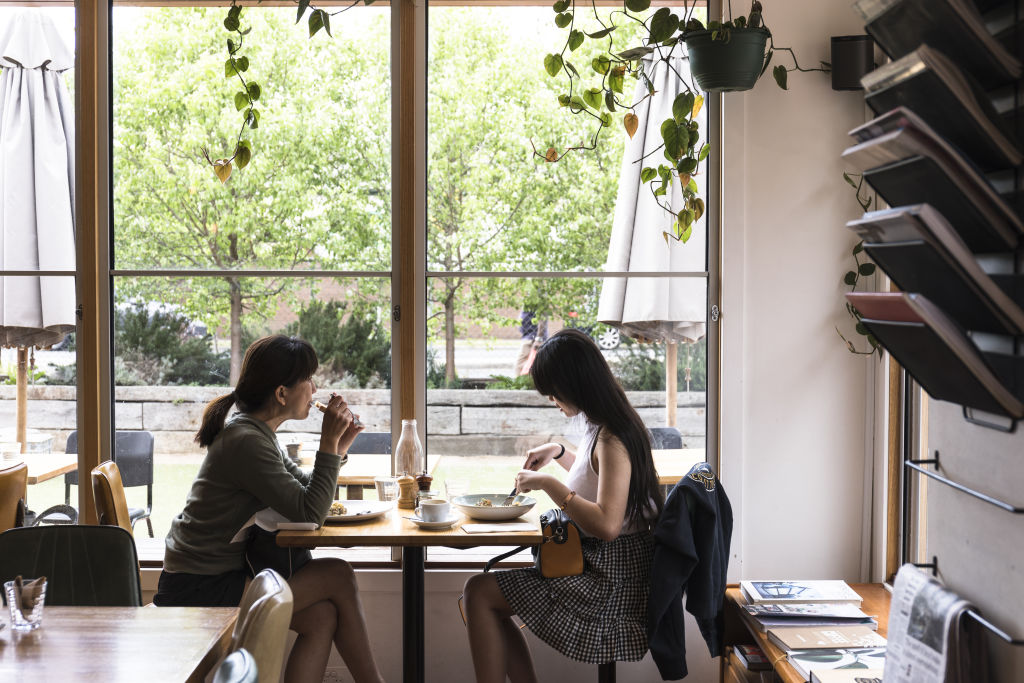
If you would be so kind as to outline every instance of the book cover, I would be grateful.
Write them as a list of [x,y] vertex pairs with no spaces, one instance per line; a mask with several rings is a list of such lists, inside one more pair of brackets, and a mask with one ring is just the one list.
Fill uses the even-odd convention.
[[783,627],[768,629],[768,640],[784,651],[815,649],[882,647],[886,646],[886,639],[870,628],[860,625],[848,626],[804,627]]
[[742,593],[750,603],[805,603],[844,602],[860,605],[863,599],[844,580],[791,580],[787,581],[742,581],[740,585]]
[[869,616],[855,605],[847,603],[763,603],[761,604],[747,604],[742,607],[751,615],[757,617],[786,618],[809,618],[807,617],[846,619],[863,619]]
[[924,44],[916,50],[866,75],[862,80],[868,105],[877,115],[903,105],[914,111],[942,137],[985,169],[1012,167],[1020,156],[1019,145],[978,84],[941,53]]
[[855,7],[865,21],[865,29],[891,59],[898,59],[923,44],[934,46],[972,75],[984,88],[991,88],[1021,77],[1021,63],[990,34],[973,2],[969,0],[858,0]]
[[812,672],[817,672],[840,669],[853,669],[861,671],[884,668],[886,648],[864,648],[862,649],[823,649],[792,651],[787,653],[787,659],[805,681],[810,679]]
[[734,646],[734,651],[737,658],[749,671],[763,671],[772,669],[771,663],[761,649],[754,645],[746,644],[739,644]]
[[922,204],[865,213],[862,218],[847,223],[847,227],[854,231],[864,242],[864,248],[873,261],[889,275],[901,290],[920,293],[942,306],[945,311],[966,329],[1008,334],[1024,334],[1024,309],[984,271],[978,261],[946,219],[930,205]]
[[815,617],[788,617],[784,618],[762,617],[749,617],[749,624],[759,632],[765,633],[770,629],[795,626],[806,627],[826,627],[856,625],[861,625],[876,631],[878,627],[877,621],[871,617],[865,617],[861,619],[850,619]]
[[810,679],[811,683],[883,683],[883,669],[879,668],[866,669],[858,668],[842,669],[812,671]]

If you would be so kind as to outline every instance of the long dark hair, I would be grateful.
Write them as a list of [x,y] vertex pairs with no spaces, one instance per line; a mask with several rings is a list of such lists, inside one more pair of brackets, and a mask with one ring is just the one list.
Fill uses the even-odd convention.
[[[658,514],[664,505],[653,460],[649,433],[641,418],[629,402],[600,350],[589,336],[578,330],[569,328],[562,330],[551,337],[538,349],[530,373],[536,388],[541,395],[552,396],[580,410],[589,421],[620,440],[628,452],[632,470],[627,501],[626,517],[633,525],[642,526],[648,523],[644,516],[649,500],[654,500]],[[586,457],[584,453],[576,457]]]
[[242,412],[251,412],[263,407],[279,386],[293,387],[297,382],[309,380],[318,367],[318,359],[312,346],[302,339],[280,335],[264,336],[252,343],[245,354],[238,382],[233,392],[214,399],[205,408],[200,428],[194,439],[202,448],[210,445],[223,427],[228,413],[235,403]]

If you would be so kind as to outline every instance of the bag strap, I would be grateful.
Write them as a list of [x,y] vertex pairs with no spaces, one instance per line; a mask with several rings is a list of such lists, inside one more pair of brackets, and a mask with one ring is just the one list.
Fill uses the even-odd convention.
[[499,555],[492,558],[484,565],[483,572],[487,572],[497,563],[530,547],[527,545],[522,545],[507,552]]

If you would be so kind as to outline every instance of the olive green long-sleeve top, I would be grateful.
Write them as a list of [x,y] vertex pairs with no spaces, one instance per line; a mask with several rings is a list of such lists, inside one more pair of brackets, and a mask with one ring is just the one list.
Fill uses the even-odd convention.
[[192,486],[184,509],[173,521],[165,543],[164,569],[168,571],[212,575],[244,568],[244,542],[231,543],[232,538],[254,513],[268,506],[293,521],[323,523],[333,500],[341,459],[339,455],[317,451],[313,472],[308,475],[293,464],[280,447],[273,431],[264,422],[240,412],[231,417],[209,447],[199,472]]

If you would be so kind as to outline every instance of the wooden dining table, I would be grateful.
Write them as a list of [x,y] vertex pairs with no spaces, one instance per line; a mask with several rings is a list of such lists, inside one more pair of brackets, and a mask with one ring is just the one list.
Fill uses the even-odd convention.
[[346,547],[369,546],[401,547],[402,556],[403,654],[403,682],[408,683],[420,683],[424,682],[425,652],[424,593],[425,547],[470,548],[484,546],[540,545],[542,538],[539,525],[539,512],[534,509],[515,521],[532,523],[532,531],[507,531],[469,534],[461,528],[466,523],[486,523],[470,519],[453,510],[458,519],[451,528],[440,530],[423,530],[408,519],[414,511],[395,508],[382,517],[363,522],[329,523],[314,531],[279,531],[277,537],[278,545],[293,547]]
[[45,606],[41,627],[32,632],[20,633],[11,631],[5,606],[0,633],[0,680],[27,683],[58,681],[101,681],[105,683],[136,683],[140,681],[202,681],[228,651],[238,608],[168,607],[76,607]]
[[26,464],[28,469],[28,484],[33,485],[41,483],[76,470],[78,466],[78,456],[74,453],[27,453],[20,456]]

